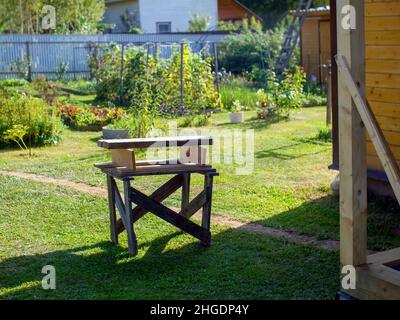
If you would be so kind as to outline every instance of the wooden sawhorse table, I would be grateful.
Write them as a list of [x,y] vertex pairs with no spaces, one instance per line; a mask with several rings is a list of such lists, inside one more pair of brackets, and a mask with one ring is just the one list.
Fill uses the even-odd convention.
[[[94,165],[107,175],[108,196],[110,219],[111,240],[116,246],[118,242],[118,235],[125,230],[127,231],[129,254],[133,256],[137,255],[137,241],[133,224],[149,212],[164,220],[200,240],[203,245],[208,246],[211,240],[210,221],[212,203],[213,177],[219,174],[209,165],[204,164],[205,152],[201,145],[212,145],[212,139],[201,137],[176,137],[171,138],[122,139],[116,140],[99,140],[99,146],[111,150],[113,162]],[[133,149],[156,147],[170,147],[173,146],[182,147],[180,159],[174,160],[148,161],[135,161]],[[175,175],[149,196],[132,187],[132,181],[139,176],[150,176],[153,175]],[[190,182],[191,174],[200,174],[204,176],[204,190],[190,201]],[[182,187],[181,211],[176,212],[161,203],[178,189]],[[202,208],[202,220],[201,227],[189,219]],[[116,183],[116,179],[121,180],[123,184],[123,195],[119,190]],[[117,211],[121,217],[117,221]],[[133,203],[136,207],[132,208]]]

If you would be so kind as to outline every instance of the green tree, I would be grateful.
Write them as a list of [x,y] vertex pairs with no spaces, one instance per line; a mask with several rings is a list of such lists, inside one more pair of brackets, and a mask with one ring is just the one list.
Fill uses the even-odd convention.
[[197,14],[194,14],[189,22],[189,26],[188,31],[191,32],[203,32],[207,31],[209,23],[211,19],[211,17],[201,16]]
[[[281,20],[288,14],[289,10],[297,9],[296,8],[298,4],[298,0],[260,0],[256,1],[252,0],[241,0],[242,3],[247,6],[263,18],[264,25],[268,28],[274,27]],[[316,7],[330,4],[329,3],[329,0],[313,0],[312,7]]]
[[[101,20],[104,13],[105,7],[103,0],[0,0],[0,31],[8,33],[31,34],[51,33],[64,34],[82,34],[97,33],[98,24]],[[45,5],[50,5],[54,7],[56,11],[56,26],[54,30],[42,30],[42,20],[47,13],[41,11]]]

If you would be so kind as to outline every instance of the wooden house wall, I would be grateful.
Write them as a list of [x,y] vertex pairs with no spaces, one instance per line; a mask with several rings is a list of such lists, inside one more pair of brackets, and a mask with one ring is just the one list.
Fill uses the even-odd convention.
[[320,66],[323,64],[328,64],[330,60],[330,27],[329,14],[323,13],[325,14],[310,14],[305,20],[301,34],[301,56],[302,64],[308,76],[312,75],[316,77],[319,83],[326,81],[328,74],[327,69]]
[[[400,164],[400,0],[365,0],[365,34],[366,56],[366,97],[371,107],[396,159]],[[367,137],[367,154],[368,168],[381,171],[382,167],[369,137]]]

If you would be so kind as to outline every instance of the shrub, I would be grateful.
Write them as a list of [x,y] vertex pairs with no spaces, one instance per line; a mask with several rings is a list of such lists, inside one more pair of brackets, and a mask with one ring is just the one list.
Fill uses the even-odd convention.
[[13,95],[3,92],[0,88],[0,146],[4,146],[10,143],[9,135],[11,130],[18,128],[28,128],[26,134],[22,135],[26,143],[30,139],[33,145],[39,145],[54,144],[59,141],[62,128],[59,112],[54,107],[50,107],[41,99],[17,94]]
[[61,117],[64,123],[65,124],[73,128],[77,128],[87,126],[106,126],[114,121],[119,119],[126,115],[125,109],[117,108],[106,108],[92,107],[94,106],[88,108],[65,104],[60,104],[58,105],[61,115]]
[[268,78],[267,87],[268,85],[267,91],[269,95],[270,108],[270,112],[274,112],[283,117],[289,117],[292,111],[301,108],[304,97],[303,87],[306,80],[306,76],[305,73],[301,67],[296,66],[294,72],[285,71],[283,80],[278,80],[274,72],[270,72],[270,76]]

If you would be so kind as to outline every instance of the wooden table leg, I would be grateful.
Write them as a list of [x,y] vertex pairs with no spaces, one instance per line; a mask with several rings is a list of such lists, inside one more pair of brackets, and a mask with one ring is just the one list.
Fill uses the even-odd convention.
[[187,207],[189,203],[190,191],[190,173],[184,173],[186,174],[182,174],[182,195],[181,206],[181,210],[183,210]]
[[[205,177],[204,188],[206,195],[206,200],[204,206],[203,204],[202,217],[202,227],[207,230],[210,231],[210,227],[211,211],[212,203],[213,175],[206,174]],[[211,239],[211,234],[208,238],[203,241],[202,242],[203,245],[208,246],[210,245]]]
[[113,244],[116,245],[118,244],[117,220],[116,214],[115,197],[115,191],[112,185],[116,183],[113,177],[107,174],[108,199],[109,206],[110,224],[110,237]]
[[137,245],[137,241],[133,225],[133,218],[131,213],[132,211],[132,205],[130,191],[130,181],[126,179],[123,183],[124,187],[124,198],[126,218],[126,227],[128,242],[129,254],[132,256],[136,256],[138,251]]

